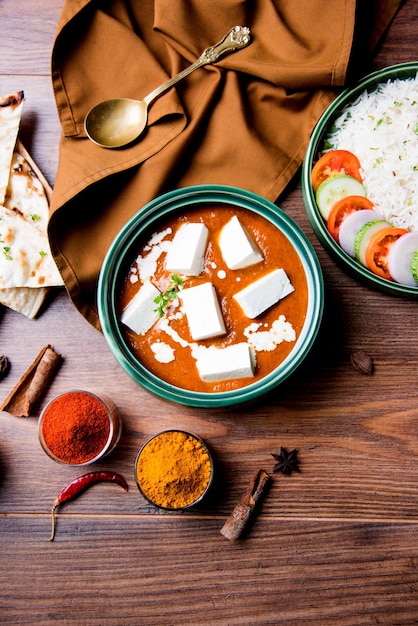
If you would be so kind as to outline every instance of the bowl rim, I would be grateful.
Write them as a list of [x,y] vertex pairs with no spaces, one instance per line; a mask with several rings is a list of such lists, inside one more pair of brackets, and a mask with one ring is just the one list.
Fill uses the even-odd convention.
[[[250,402],[274,388],[298,367],[309,351],[317,335],[322,318],[324,288],[322,272],[317,256],[307,237],[293,219],[273,203],[254,193],[235,187],[220,185],[197,185],[174,190],[157,197],[148,203],[130,218],[113,240],[104,259],[98,282],[97,296],[99,317],[103,333],[112,353],[129,375],[147,390],[167,400],[193,407],[211,408],[230,406]],[[307,277],[309,296],[306,317],[301,333],[288,357],[272,372],[262,379],[237,390],[221,392],[196,392],[174,386],[160,379],[147,370],[142,365],[126,348],[117,314],[115,299],[111,294],[115,292],[118,276],[124,261],[123,254],[132,248],[134,241],[151,227],[156,217],[159,222],[178,210],[186,211],[197,205],[211,203],[232,205],[255,212],[269,220],[290,239],[298,253]]]
[[341,110],[356,99],[364,90],[375,88],[379,84],[398,78],[413,78],[418,72],[418,62],[405,62],[374,71],[368,74],[351,87],[344,89],[327,108],[320,118],[312,133],[302,166],[301,178],[302,192],[306,212],[312,228],[317,237],[326,250],[353,275],[369,285],[387,293],[400,296],[418,297],[418,287],[404,285],[383,278],[376,275],[347,254],[329,234],[324,221],[317,207],[311,184],[311,171],[319,148],[332,122],[341,114]]
[[[200,436],[180,428],[167,428],[156,433],[148,437],[140,447],[136,456],[134,466],[134,476],[136,485],[143,498],[154,506],[162,510],[169,511],[183,511],[195,506],[202,502],[210,490],[214,480],[215,469],[213,456],[210,449],[204,440]],[[210,465],[210,476],[208,482],[203,491],[197,499],[187,505],[180,507],[166,507],[155,502],[143,491],[137,476],[137,465],[140,457],[144,449],[151,441],[165,433],[181,433],[186,435],[186,436],[194,439],[200,443],[209,457]]]

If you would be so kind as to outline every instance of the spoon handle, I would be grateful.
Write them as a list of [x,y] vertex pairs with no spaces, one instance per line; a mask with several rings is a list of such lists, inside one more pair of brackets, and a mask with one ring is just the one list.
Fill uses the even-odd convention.
[[207,48],[195,62],[155,89],[144,98],[144,102],[149,105],[157,98],[168,90],[177,83],[197,69],[205,65],[215,63],[223,54],[234,51],[247,46],[250,42],[250,29],[247,27],[235,26],[228,32],[222,40],[215,45]]

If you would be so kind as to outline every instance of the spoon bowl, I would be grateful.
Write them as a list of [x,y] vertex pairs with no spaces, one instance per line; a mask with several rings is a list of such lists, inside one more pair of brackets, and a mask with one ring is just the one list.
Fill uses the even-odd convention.
[[147,125],[148,112],[146,102],[127,98],[116,98],[104,101],[95,106],[88,115],[85,123],[86,131],[90,139],[95,143],[103,147],[110,148],[116,148],[131,144],[136,139],[143,133]]
[[246,27],[234,26],[219,43],[214,46],[207,48],[195,62],[173,77],[155,89],[142,100],[137,100],[126,98],[114,98],[99,103],[92,108],[85,118],[85,130],[89,139],[99,146],[106,148],[121,148],[131,144],[142,135],[146,128],[148,120],[148,109],[155,100],[173,86],[198,68],[216,62],[222,55],[247,46],[250,42],[250,30]]

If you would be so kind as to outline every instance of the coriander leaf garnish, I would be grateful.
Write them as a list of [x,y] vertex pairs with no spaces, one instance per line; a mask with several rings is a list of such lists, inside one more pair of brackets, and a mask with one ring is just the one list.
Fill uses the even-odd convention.
[[37,214],[31,214],[31,216],[30,216],[32,220],[32,221],[36,222],[41,220],[41,216]]
[[47,256],[47,252],[46,252],[42,250],[40,250],[39,253],[42,258],[45,258],[43,257]]
[[12,256],[10,254],[10,246],[3,246],[3,253],[5,257],[6,260],[12,260]]
[[171,301],[176,299],[181,288],[184,284],[184,280],[176,274],[171,275],[171,281],[168,286],[166,290],[158,295],[153,301],[159,306],[153,311],[157,312],[160,318],[164,316],[165,309]]

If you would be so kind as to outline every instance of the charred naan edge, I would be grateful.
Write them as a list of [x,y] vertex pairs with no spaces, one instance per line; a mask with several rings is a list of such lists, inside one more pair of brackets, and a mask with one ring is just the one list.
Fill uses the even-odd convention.
[[24,99],[24,91],[19,91],[0,98],[0,204],[3,204],[8,184],[11,162],[16,143],[20,122]]
[[0,97],[0,107],[11,107],[11,108],[19,106],[23,101],[24,99],[24,93],[23,91],[19,91],[5,96]]

